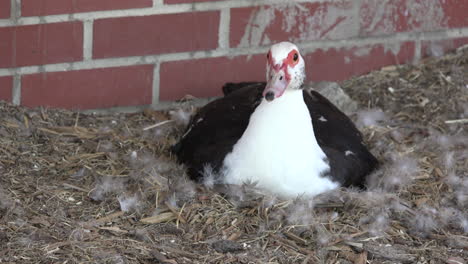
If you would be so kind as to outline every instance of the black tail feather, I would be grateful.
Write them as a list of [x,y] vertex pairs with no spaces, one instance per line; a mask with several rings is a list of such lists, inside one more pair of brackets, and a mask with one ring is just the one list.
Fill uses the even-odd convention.
[[263,82],[246,82],[234,83],[228,82],[230,83],[225,83],[223,87],[222,86],[223,93],[225,96],[228,95],[237,90],[243,88],[247,86],[252,86],[256,85],[263,84]]

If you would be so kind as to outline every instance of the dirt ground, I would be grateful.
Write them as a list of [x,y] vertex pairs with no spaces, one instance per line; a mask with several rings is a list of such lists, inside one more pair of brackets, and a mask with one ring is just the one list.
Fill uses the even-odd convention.
[[[321,263],[466,263],[468,256],[468,47],[443,57],[428,59],[414,66],[393,66],[343,82],[342,88],[359,104],[360,110],[352,116],[365,135],[369,145],[382,164],[379,170],[370,176],[367,191],[343,189],[321,195],[313,199],[287,201],[261,194],[250,186],[214,186],[208,181],[203,184],[196,184],[185,179],[183,168],[175,163],[168,150],[181,134],[191,109],[190,102],[181,103],[180,108],[170,112],[147,111],[134,114],[85,114],[77,112],[47,109],[29,109],[0,102],[0,263]],[[171,120],[154,128],[144,129],[166,120]]]

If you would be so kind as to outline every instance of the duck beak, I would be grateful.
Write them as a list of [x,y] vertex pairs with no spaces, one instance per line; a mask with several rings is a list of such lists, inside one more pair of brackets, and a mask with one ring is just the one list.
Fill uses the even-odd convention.
[[285,68],[284,70],[283,67],[279,69],[270,69],[273,73],[267,83],[265,90],[263,91],[263,95],[267,101],[271,102],[272,101],[276,98],[280,97],[285,91],[289,84],[289,81],[285,73]]

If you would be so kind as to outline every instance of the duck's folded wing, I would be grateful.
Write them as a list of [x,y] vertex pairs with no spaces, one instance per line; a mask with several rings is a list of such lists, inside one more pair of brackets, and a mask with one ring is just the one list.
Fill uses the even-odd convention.
[[376,158],[370,152],[364,144],[362,135],[348,116],[341,111],[327,99],[319,93],[313,90],[304,90],[304,100],[309,110],[313,124],[315,136],[319,144],[327,156],[330,164],[331,172],[331,176],[337,181],[346,186],[354,185],[355,186],[363,186],[365,180],[365,176],[373,170],[377,166],[378,162]]
[[180,140],[172,149],[180,162],[186,164],[189,176],[193,179],[199,179],[202,175],[203,171],[206,166],[210,166],[215,172],[220,169],[226,155],[231,152],[234,145],[239,139],[247,127],[251,115],[260,102],[261,95],[264,85],[258,84],[252,84],[233,90],[227,95],[208,104],[200,109],[196,115],[192,118],[184,134]]

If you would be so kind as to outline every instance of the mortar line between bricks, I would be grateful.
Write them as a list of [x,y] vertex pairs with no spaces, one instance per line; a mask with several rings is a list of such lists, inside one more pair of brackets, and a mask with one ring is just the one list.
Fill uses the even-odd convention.
[[422,41],[419,39],[415,41],[415,51],[412,64],[418,63],[421,59],[422,55]]
[[[246,55],[253,55],[265,53],[269,48],[269,46],[259,46],[261,47],[222,49],[203,51],[174,53],[170,54],[151,55],[113,58],[98,59],[87,61],[70,62],[37,66],[28,66],[16,68],[6,68],[0,69],[0,76],[8,76],[16,74],[32,74],[40,72],[55,72],[67,70],[70,66],[75,70],[94,69],[112,67],[131,66],[136,65],[161,63],[171,61],[212,58],[229,56],[230,57]],[[358,38],[338,40],[317,41],[305,43],[297,43],[305,55],[318,49],[327,50],[331,48],[344,48],[359,47],[380,44],[385,45],[401,43],[410,41],[427,40],[438,40],[451,39],[463,37],[468,37],[468,28],[455,29],[433,32],[423,32],[417,33],[411,32],[385,36],[375,37],[371,37],[364,39]]]
[[10,5],[11,3],[10,12],[10,20],[8,20],[14,22],[12,23],[17,23],[18,20],[21,16],[21,0],[11,0]]
[[94,21],[92,20],[85,20],[83,26],[83,58],[86,62],[92,59],[93,49],[93,25]]
[[8,20],[10,19],[14,19],[16,12],[15,0],[10,0],[10,17],[6,19]]
[[220,18],[218,36],[218,44],[219,48],[229,48],[230,24],[230,8],[226,8],[221,10],[220,14]]
[[21,76],[19,75],[14,75],[13,77],[13,81],[12,98],[12,103],[15,105],[20,105],[21,103]]
[[16,13],[18,18],[21,18],[22,14],[22,0],[16,0],[17,4],[17,8]]
[[160,93],[160,63],[158,62],[156,62],[154,66],[153,73],[152,92],[152,105],[156,105],[159,103]]
[[[135,16],[135,17],[144,16],[166,14],[171,14],[186,13],[206,11],[219,11],[226,8],[253,7],[263,5],[279,4],[284,3],[284,0],[258,0],[254,1],[248,0],[234,0],[230,1],[206,2],[191,4],[193,3],[183,4],[169,4],[157,5],[152,7],[116,10],[97,11],[78,13],[73,13],[73,17],[72,20],[70,14],[64,14],[41,16],[23,17],[19,18],[16,22],[9,19],[0,19],[0,27],[20,25],[42,24],[59,22],[92,20],[107,18],[113,18]],[[310,3],[310,0],[289,0],[290,3]],[[326,0],[314,0],[316,3],[325,2]]]

